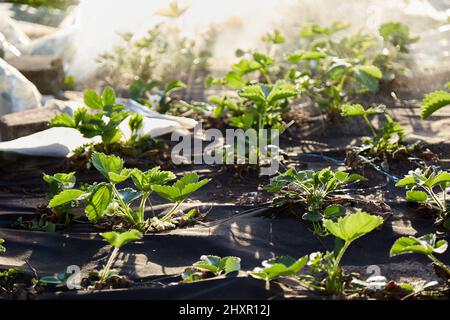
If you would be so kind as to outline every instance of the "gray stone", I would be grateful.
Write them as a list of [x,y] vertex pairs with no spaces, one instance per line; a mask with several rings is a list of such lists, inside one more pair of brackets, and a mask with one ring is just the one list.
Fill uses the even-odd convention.
[[6,115],[0,118],[0,137],[1,141],[9,141],[35,133],[44,130],[48,128],[48,122],[55,116],[61,113],[60,108],[56,105],[43,108],[38,108]]
[[64,87],[64,80],[65,78],[62,60],[60,58],[52,56],[20,56],[18,57],[7,57],[6,61],[24,75],[29,80],[36,85],[41,94],[46,94],[57,95]]

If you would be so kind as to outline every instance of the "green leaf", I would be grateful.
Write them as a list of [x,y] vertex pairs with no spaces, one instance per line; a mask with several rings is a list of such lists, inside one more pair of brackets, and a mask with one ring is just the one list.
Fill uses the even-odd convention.
[[251,85],[243,88],[241,92],[239,94],[240,96],[249,100],[253,102],[258,105],[264,104],[266,102],[266,98],[264,93],[260,85]]
[[406,197],[407,201],[410,202],[426,203],[428,199],[427,193],[420,191],[419,191],[412,190],[407,192]]
[[237,257],[233,257],[229,256],[231,257],[225,257],[220,260],[220,263],[219,268],[224,274],[228,274],[234,272],[240,271],[241,267],[241,259]]
[[384,106],[380,106],[376,108],[370,108],[366,110],[362,105],[358,104],[344,104],[341,108],[341,112],[342,116],[348,117],[361,116],[366,116],[385,113],[385,108]]
[[165,89],[164,91],[166,95],[171,93],[172,92],[176,90],[180,90],[181,89],[186,88],[186,86],[182,81],[178,80],[172,80],[174,81],[170,81],[165,87]]
[[289,56],[288,60],[293,63],[300,63],[301,61],[308,60],[319,60],[324,58],[328,56],[324,53],[316,51],[307,51],[305,52],[298,52]]
[[399,187],[408,187],[412,186],[416,184],[416,182],[413,176],[406,176],[406,177],[402,179],[398,182],[397,182],[396,186]]
[[446,172],[441,172],[434,178],[432,182],[431,187],[434,187],[438,185],[443,185],[448,183],[449,181],[450,183],[450,173]]
[[76,181],[75,172],[74,172],[66,174],[62,173],[58,173],[54,175],[45,175],[44,173],[43,179],[45,182],[49,184],[51,194],[55,195],[60,192],[64,189],[70,189],[74,187],[76,183]]
[[442,254],[447,250],[448,244],[445,240],[436,241],[436,235],[431,234],[418,238],[412,236],[399,238],[394,244],[391,249],[390,254],[391,257],[406,254],[417,253],[426,255],[430,255],[434,253]]
[[218,276],[223,273],[226,274],[233,272],[239,271],[241,267],[240,265],[241,259],[237,257],[227,257],[221,258],[217,256],[209,255],[205,255],[200,258],[200,261],[193,264],[193,267],[201,271],[211,272]]
[[169,171],[160,171],[160,167],[156,167],[144,173],[138,169],[134,169],[131,176],[134,183],[136,187],[140,190],[145,192],[149,192],[153,191],[152,187],[156,185],[161,185],[159,186],[165,185],[176,178],[175,174]]
[[102,233],[101,235],[104,239],[108,241],[109,244],[118,249],[119,249],[124,245],[127,243],[141,239],[142,239],[143,235],[142,233],[136,230],[131,230],[122,233],[114,232],[110,232]]
[[112,106],[116,104],[116,95],[114,89],[113,89],[109,86],[105,88],[102,95],[102,101],[103,106]]
[[142,193],[131,188],[127,188],[119,190],[118,191],[120,197],[125,204],[128,204],[142,196]]
[[346,180],[345,182],[353,182],[360,181],[358,182],[364,181],[368,181],[368,179],[358,174],[350,174]]
[[347,242],[351,242],[359,238],[372,231],[378,227],[383,223],[383,218],[371,215],[365,212],[359,212],[339,219],[336,223],[330,220],[325,220],[324,225],[328,231],[336,237],[341,239]]
[[371,66],[359,66],[355,68],[355,75],[356,79],[361,85],[365,87],[367,91],[373,92],[377,92],[379,88],[379,80],[382,78],[379,78],[381,72],[377,67]]
[[294,86],[284,81],[278,81],[274,86],[270,92],[269,96],[267,98],[268,103],[272,103],[276,101],[285,99],[297,96],[299,92],[298,91]]
[[172,201],[176,202],[183,201],[191,195],[191,194],[210,182],[210,179],[207,179],[200,181],[198,175],[195,173],[188,173],[176,182],[171,186],[166,186],[154,185],[152,188],[157,194],[166,199]]
[[252,277],[263,280],[267,281],[271,281],[283,276],[295,276],[303,269],[306,264],[308,260],[308,255],[296,260],[289,257],[280,257],[268,260],[263,263],[266,268],[257,268],[249,273]]
[[76,127],[76,123],[75,122],[69,115],[65,114],[61,114],[54,117],[54,118],[50,120],[49,125],[51,127],[63,127],[74,128]]
[[123,161],[120,157],[114,156],[108,156],[102,153],[95,152],[91,157],[91,161],[95,168],[105,177],[109,180],[110,178],[110,173],[114,173],[120,175],[123,168]]
[[274,44],[281,44],[285,43],[286,40],[281,33],[279,29],[275,29],[273,33],[268,33],[262,37],[262,41],[267,42]]
[[324,211],[323,214],[326,220],[327,219],[334,219],[338,217],[345,216],[346,212],[346,208],[340,205],[334,205],[336,204],[328,206]]
[[85,105],[92,109],[101,110],[103,109],[103,102],[101,97],[93,90],[86,90],[84,94],[84,101]]
[[335,62],[334,62],[327,71],[328,74],[332,80],[339,81],[346,74],[348,69],[350,68],[350,64],[344,61],[339,60]]
[[85,208],[85,212],[90,222],[97,223],[99,219],[103,216],[105,212],[113,198],[111,185],[107,184],[101,184],[96,186],[91,195],[87,200],[87,203]]
[[63,191],[59,194],[53,197],[49,204],[49,208],[54,208],[76,200],[86,193],[85,192],[80,190],[72,189],[70,190],[65,190]]
[[233,72],[229,72],[224,79],[227,84],[228,85],[232,88],[235,89],[239,89],[243,88],[246,84],[246,82],[244,78],[239,73]]
[[367,65],[365,66],[361,66],[357,67],[358,70],[378,80],[381,80],[383,75],[382,76],[382,72],[378,67],[371,65]]
[[108,175],[108,178],[110,182],[114,184],[118,184],[123,182],[130,178],[131,174],[132,174],[132,170],[128,169],[124,169],[118,174],[114,172],[110,172]]
[[104,131],[101,136],[102,137],[102,141],[108,144],[115,143],[119,142],[123,135],[121,131],[118,129],[112,129],[110,130]]

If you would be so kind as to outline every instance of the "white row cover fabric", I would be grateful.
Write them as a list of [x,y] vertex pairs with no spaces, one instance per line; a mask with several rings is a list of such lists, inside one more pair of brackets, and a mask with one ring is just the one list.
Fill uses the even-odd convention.
[[35,85],[27,79],[16,69],[0,58],[0,116],[11,113],[41,107],[41,101],[42,97]]
[[[73,150],[86,144],[93,142],[101,142],[100,136],[93,139],[84,138],[76,129],[68,128],[51,128],[46,130],[24,137],[11,141],[0,143],[0,151],[32,156],[62,157],[68,157]],[[163,115],[156,112],[152,111],[136,102],[131,100],[122,100],[118,100],[125,105],[128,110],[143,115],[143,127],[140,134],[147,134],[154,138],[179,130],[188,130],[196,127],[197,121],[187,118]],[[72,114],[75,109],[78,102],[67,102],[64,106],[59,108],[65,113]],[[129,139],[131,132],[128,126],[129,117],[119,126],[124,134],[124,139]]]

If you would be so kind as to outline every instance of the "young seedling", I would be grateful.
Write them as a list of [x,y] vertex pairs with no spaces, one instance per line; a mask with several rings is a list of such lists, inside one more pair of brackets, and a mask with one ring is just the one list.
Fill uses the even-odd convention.
[[225,115],[228,123],[232,126],[242,129],[248,133],[244,145],[239,144],[233,148],[225,148],[214,151],[223,155],[224,159],[224,163],[246,163],[264,165],[264,155],[269,155],[271,151],[270,147],[275,139],[285,130],[287,126],[282,119],[282,114],[290,109],[290,105],[293,99],[299,95],[299,91],[292,85],[285,81],[279,81],[273,85],[261,84],[256,84],[243,87],[239,94],[240,99],[234,99],[213,97],[212,100],[216,105],[216,109],[212,112],[217,117]]
[[130,242],[136,241],[142,239],[143,235],[139,231],[135,230],[131,230],[122,233],[110,232],[102,233],[101,236],[114,248],[106,264],[101,273],[100,279],[100,283],[105,283],[111,275],[111,269],[113,265],[115,259],[121,247]]
[[88,113],[88,108],[83,108],[77,109],[72,117],[66,114],[59,115],[52,119],[49,124],[52,127],[67,127],[77,129],[87,138],[92,138],[100,136],[104,145],[107,146],[111,144],[119,142],[123,135],[121,131],[118,127],[129,115],[124,106],[116,103],[116,95],[114,91],[111,87],[106,87],[101,97],[93,90],[87,90],[84,95],[84,102],[86,106],[96,113]]
[[333,172],[329,167],[320,171],[315,172],[310,170],[297,172],[294,168],[283,173],[272,179],[269,185],[265,186],[265,190],[272,193],[276,193],[277,197],[273,199],[274,206],[283,206],[287,204],[292,204],[299,203],[304,207],[306,212],[303,216],[303,219],[310,222],[321,224],[324,219],[335,219],[341,216],[345,215],[345,208],[338,205],[332,204],[327,207],[328,198],[336,191],[345,185],[354,182],[366,181],[365,177],[355,174],[350,174],[346,172]]
[[336,294],[344,293],[344,275],[343,271],[340,267],[340,263],[346,251],[353,242],[363,236],[371,232],[383,224],[383,219],[364,212],[359,212],[338,219],[337,223],[331,220],[325,220],[324,225],[328,232],[337,238],[336,247],[333,254],[327,253],[324,255],[320,253],[312,255],[308,264],[314,274],[325,269],[327,276],[321,283],[325,292]]
[[[340,263],[346,251],[352,243],[361,237],[371,232],[383,223],[382,219],[364,212],[360,212],[337,219],[337,222],[330,220],[325,220],[324,224],[329,233],[336,237],[335,251],[326,253],[318,252],[314,253],[309,256],[305,256],[297,260],[290,257],[278,257],[267,261],[263,263],[263,268],[257,268],[249,274],[256,278],[266,281],[268,287],[269,282],[277,279],[281,277],[290,277],[297,281],[302,285],[307,288],[330,294],[343,294],[346,288],[345,286],[347,282],[344,276],[344,271],[340,268]],[[299,272],[307,265],[312,275],[299,275]]]
[[230,273],[240,271],[241,267],[240,263],[241,259],[237,257],[231,257],[231,256],[222,258],[217,256],[205,255],[201,256],[200,260],[195,263],[190,267],[186,269],[182,275],[183,283],[188,283],[202,280],[207,278],[216,277],[222,275],[226,275]]
[[[169,82],[161,89],[162,84],[158,81],[153,81],[146,83],[141,80],[136,80],[131,84],[130,91],[130,97],[142,104],[160,113],[164,114],[169,113],[176,114],[175,109],[178,103],[179,104],[187,105],[187,103],[180,102],[180,99],[171,96],[171,94],[179,90],[186,88],[185,84],[179,80],[174,80]],[[156,92],[153,94],[150,92]]]
[[411,36],[409,27],[404,24],[396,22],[387,22],[389,23],[382,24],[379,29],[379,33],[383,38],[386,44],[390,44],[400,52],[403,53],[408,53],[410,50],[410,46],[418,41],[419,37],[415,36],[415,37]]
[[79,276],[74,276],[74,274],[66,271],[55,274],[56,275],[50,276],[43,277],[39,279],[39,283],[47,285],[51,285],[56,287],[57,288],[65,287],[75,289],[80,289],[81,287],[79,283],[77,282],[81,280]]
[[407,201],[412,202],[425,204],[436,210],[438,213],[438,218],[436,222],[438,224],[443,222],[445,227],[450,230],[450,210],[449,201],[447,198],[447,190],[450,186],[450,173],[441,170],[435,167],[429,167],[424,171],[418,168],[414,171],[410,171],[403,179],[398,182],[396,186],[405,188],[408,190],[406,196]]
[[6,249],[4,245],[5,241],[4,239],[0,239],[0,253],[5,253],[6,251]]
[[447,241],[443,240],[437,240],[435,234],[430,234],[417,238],[412,236],[400,238],[395,242],[390,251],[390,256],[392,257],[405,254],[410,254],[414,253],[426,255],[436,266],[446,274],[445,279],[447,282],[450,278],[450,267],[446,265],[438,259],[436,258],[434,254],[443,254],[447,250],[448,246]]
[[78,204],[74,201],[59,206],[55,205],[58,199],[52,200],[56,195],[60,194],[64,191],[69,194],[75,186],[76,182],[75,172],[66,174],[62,173],[58,173],[54,175],[48,175],[44,174],[43,179],[49,186],[50,192],[47,196],[47,199],[54,202],[50,205],[52,212],[56,219],[56,223],[62,223],[66,225],[70,223],[75,217],[73,213],[73,209]]
[[139,79],[144,84],[149,84],[156,79],[160,82],[167,83],[174,79],[178,79],[188,84],[199,81],[204,74],[210,73],[210,60],[217,32],[214,27],[210,27],[207,31],[193,39],[181,34],[181,29],[175,30],[173,23],[165,22],[154,25],[142,36],[138,37],[130,33],[120,34],[122,42],[100,56],[97,61],[100,65],[100,71],[106,82],[116,89],[126,91],[135,80]]
[[[109,153],[107,154],[118,153],[135,157],[141,157],[150,150],[161,148],[160,144],[149,136],[140,133],[143,123],[143,119],[141,115],[128,112],[123,105],[117,103],[115,91],[110,87],[106,87],[101,96],[92,90],[87,90],[84,95],[84,103],[90,110],[84,107],[76,110],[72,117],[67,114],[62,114],[55,117],[49,122],[50,127],[66,127],[78,130],[84,137],[89,138],[101,137],[101,143],[84,145],[72,151],[77,156],[81,157],[87,152],[87,159],[95,151]],[[124,135],[119,126],[129,117],[128,123],[131,133],[131,137],[126,141]]]
[[[426,95],[421,105],[421,119],[425,120],[432,116],[436,112],[442,108],[450,106],[450,92],[439,90],[441,91],[436,91]],[[450,81],[446,86],[447,89],[450,89]]]
[[308,261],[308,255],[296,260],[290,257],[284,256],[270,259],[263,262],[263,267],[259,267],[255,268],[252,272],[249,272],[249,275],[257,279],[264,280],[266,283],[266,289],[269,290],[270,288],[270,282],[278,279],[281,277],[296,277],[299,273],[306,265]]
[[[371,157],[369,158],[380,157],[386,158],[388,155],[395,156],[396,152],[404,151],[408,152],[414,149],[416,145],[406,145],[406,140],[407,138],[402,127],[387,114],[384,106],[366,109],[361,104],[347,104],[342,106],[342,116],[347,117],[359,117],[363,118],[369,129],[373,137],[362,137],[362,146],[354,148],[357,154]],[[386,123],[377,130],[372,124],[368,118],[373,115],[385,115]]]
[[[85,213],[90,222],[97,223],[101,218],[110,216],[120,218],[136,229],[145,232],[151,229],[161,230],[160,224],[168,223],[173,226],[173,216],[190,195],[205,185],[209,180],[200,181],[197,173],[189,173],[169,187],[164,185],[177,178],[171,171],[161,171],[159,167],[143,172],[137,169],[130,169],[124,168],[124,161],[119,157],[106,155],[102,153],[94,153],[91,158],[92,165],[106,178],[108,182],[96,183],[85,190],[73,189],[67,189],[54,196],[49,205],[50,208],[55,208],[75,202],[85,201]],[[146,204],[152,192],[155,192],[164,198],[174,202],[173,208],[160,219],[155,217],[151,220],[145,218],[145,212]],[[137,190],[130,188],[121,189],[117,186],[131,178]],[[137,210],[132,209],[132,205],[135,201],[139,201],[139,206]],[[192,216],[192,211],[185,216]]]
[[302,90],[322,112],[326,111],[335,114],[340,112],[343,104],[354,101],[364,94],[378,92],[380,81],[392,81],[396,76],[404,71],[403,62],[403,53],[407,53],[409,47],[416,39],[411,37],[407,26],[397,23],[383,25],[380,29],[380,33],[385,43],[380,43],[376,37],[361,31],[342,37],[336,37],[337,33],[348,28],[350,25],[343,23],[336,22],[327,28],[316,24],[309,24],[303,27],[300,34],[300,48],[296,51],[287,55],[287,61],[293,65],[285,77],[298,85]]

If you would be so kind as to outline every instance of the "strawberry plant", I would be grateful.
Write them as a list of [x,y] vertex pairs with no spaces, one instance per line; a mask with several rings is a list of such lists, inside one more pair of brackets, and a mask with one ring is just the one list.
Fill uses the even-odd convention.
[[[450,105],[450,93],[446,91],[440,90],[441,91],[436,91],[426,95],[421,105],[421,118],[424,120],[428,119],[433,114],[439,110]],[[450,82],[445,86],[450,90]]]
[[169,81],[161,90],[162,83],[158,81],[151,81],[147,83],[141,80],[135,80],[130,87],[130,98],[162,114],[170,113],[174,114],[178,113],[175,109],[182,104],[184,106],[188,104],[175,97],[171,95],[176,91],[186,88],[186,85],[182,82],[178,80]]
[[438,215],[436,222],[438,224],[443,222],[445,227],[450,230],[450,210],[449,201],[447,198],[447,190],[450,186],[450,173],[441,170],[435,167],[430,167],[425,170],[417,169],[411,172],[398,182],[396,186],[405,188],[408,190],[406,196],[407,201],[412,202],[425,204],[437,211]]
[[[43,179],[49,186],[50,192],[47,196],[47,198],[49,201],[57,195],[66,190],[69,190],[74,188],[76,184],[75,172],[66,174],[60,173],[53,175],[48,175],[44,174]],[[73,208],[76,207],[76,202],[75,201],[59,206],[52,206],[52,214],[57,222],[65,224],[69,224],[73,219],[77,217],[73,212]]]
[[274,193],[277,195],[272,202],[276,207],[299,204],[306,210],[302,217],[306,221],[321,225],[327,219],[335,219],[341,216],[345,215],[345,208],[338,205],[331,204],[330,196],[345,185],[354,182],[365,181],[366,179],[360,175],[343,172],[333,172],[331,169],[327,168],[320,171],[313,171],[309,170],[297,172],[295,169],[290,169],[274,178],[270,182],[264,189],[269,192]]
[[[88,220],[95,224],[101,219],[107,217],[116,217],[126,222],[132,227],[142,231],[154,230],[158,231],[170,227],[174,227],[177,221],[172,218],[179,210],[184,201],[193,193],[209,182],[209,180],[199,181],[198,175],[190,172],[170,186],[166,184],[176,178],[172,172],[162,171],[157,167],[145,172],[135,169],[124,168],[124,164],[121,158],[100,153],[94,153],[91,159],[92,165],[106,178],[107,182],[97,183],[84,190],[74,189],[67,189],[54,196],[50,202],[49,207],[54,208],[72,203],[74,201],[86,203],[84,210]],[[145,219],[145,212],[146,204],[153,191],[162,197],[174,203],[173,207],[161,218],[154,217],[150,219]],[[117,186],[124,182],[131,178],[137,190],[130,188],[121,189]],[[139,206],[137,210],[132,209],[132,204],[139,201]],[[193,216],[191,212],[185,216]]]
[[[384,106],[380,106],[375,108],[371,108],[365,109],[361,104],[346,104],[342,106],[342,116],[347,117],[359,117],[363,119],[367,125],[372,135],[371,137],[362,137],[362,146],[353,148],[356,153],[373,159],[379,157],[383,160],[390,156],[394,157],[399,152],[411,152],[416,146],[415,144],[409,145],[406,144],[406,136],[403,128],[387,114]],[[375,115],[384,115],[386,122],[378,130],[374,127],[368,117]]]
[[[84,95],[84,103],[90,110],[86,108],[80,108],[75,111],[72,117],[67,114],[60,114],[53,118],[49,123],[50,127],[66,127],[76,129],[86,138],[90,138],[101,137],[101,143],[82,147],[73,151],[77,155],[83,155],[87,150],[88,156],[94,151],[109,153],[118,153],[138,157],[142,156],[150,149],[154,149],[161,146],[149,136],[140,135],[139,132],[142,127],[143,120],[141,115],[133,114],[126,111],[124,106],[116,102],[116,95],[114,91],[111,87],[106,87],[101,96],[92,90],[87,90]],[[124,141],[124,135],[119,126],[129,117],[129,126],[132,133],[131,137],[128,141]]]
[[[363,212],[360,212],[340,218],[336,221],[325,219],[324,225],[328,232],[336,237],[336,242],[334,252],[317,252],[296,260],[290,257],[280,257],[269,260],[263,263],[263,268],[256,268],[250,275],[259,279],[264,280],[268,283],[281,277],[288,277],[298,281],[304,287],[329,294],[344,294],[346,290],[351,287],[353,276],[347,278],[340,266],[341,261],[345,253],[352,243],[363,236],[371,232],[380,226],[383,222],[382,218]],[[299,275],[299,272],[307,266],[311,274],[303,274]]]
[[182,275],[182,283],[188,283],[198,281],[205,279],[222,275],[226,275],[230,273],[240,271],[241,267],[240,263],[241,259],[237,257],[231,257],[231,256],[222,258],[217,256],[207,255],[202,255],[200,260],[196,262],[190,267],[185,270]]
[[[256,82],[267,84],[272,84],[281,79],[280,74],[283,70],[281,65],[277,63],[270,53],[264,53],[250,50],[246,51],[238,49],[235,54],[241,60],[231,66],[230,71],[222,78],[214,78],[210,76],[205,79],[205,87],[210,88],[211,86],[220,85],[228,87],[235,90],[241,89],[246,86]],[[262,38],[263,42],[270,46],[267,51],[273,53],[274,49],[286,41],[279,30],[274,30],[274,32],[266,34]]]
[[403,72],[401,53],[407,53],[409,46],[417,39],[411,37],[407,26],[396,23],[381,25],[380,33],[384,40],[383,44],[378,43],[377,39],[373,36],[360,31],[345,37],[337,37],[336,34],[348,28],[348,24],[336,22],[328,27],[324,27],[316,24],[309,24],[303,27],[300,33],[301,39],[301,47],[292,53],[288,54],[287,59],[293,65],[286,77],[295,82],[321,111],[340,112],[343,104],[353,101],[363,94],[378,92],[381,81],[392,81],[398,73]]
[[136,241],[142,239],[143,235],[139,231],[135,230],[132,230],[121,233],[114,232],[110,232],[102,233],[101,236],[114,248],[106,264],[101,273],[100,278],[100,283],[105,283],[107,279],[111,277],[111,269],[113,265],[115,259],[121,247],[130,242]]
[[91,90],[86,91],[84,95],[84,102],[86,106],[96,113],[93,114],[89,113],[87,108],[83,108],[77,109],[72,117],[66,114],[61,114],[52,119],[49,123],[51,127],[67,127],[77,129],[87,138],[92,138],[100,136],[104,145],[107,146],[111,144],[119,142],[123,135],[121,131],[118,127],[129,115],[124,106],[116,103],[116,96],[113,88],[106,87],[101,97],[95,91]]
[[413,236],[405,237],[400,238],[395,242],[390,251],[390,256],[392,257],[400,255],[417,253],[418,254],[422,254],[428,257],[439,270],[438,275],[443,273],[443,277],[447,283],[450,278],[450,267],[445,264],[435,257],[435,254],[443,254],[447,250],[448,246],[447,241],[443,240],[437,240],[436,235],[432,234],[429,234],[418,238]]
[[252,272],[249,272],[249,275],[257,279],[266,281],[266,288],[269,289],[270,287],[270,282],[278,279],[281,277],[296,277],[299,273],[306,265],[308,261],[308,256],[305,256],[297,260],[287,256],[283,256],[281,257],[277,257],[267,260],[262,263],[263,267],[259,267],[255,268]]
[[133,82],[137,79],[146,84],[154,80],[166,83],[173,79],[179,79],[190,86],[194,83],[200,82],[204,75],[208,73],[210,68],[211,49],[214,45],[216,34],[215,28],[211,27],[205,32],[194,39],[183,36],[181,30],[170,23],[162,22],[149,29],[145,35],[138,37],[130,33],[120,34],[122,43],[99,56],[97,60],[100,66],[101,75],[109,85],[122,92],[128,91]]
[[328,252],[324,254],[318,253],[311,255],[308,264],[313,274],[317,274],[321,272],[325,271],[327,275],[320,283],[313,284],[328,293],[340,294],[344,292],[346,283],[343,270],[340,267],[340,263],[346,251],[353,242],[363,236],[371,232],[383,224],[383,219],[379,217],[368,214],[364,212],[359,212],[338,219],[336,222],[331,220],[325,220],[324,225],[329,233],[336,237],[336,247],[332,254]]

